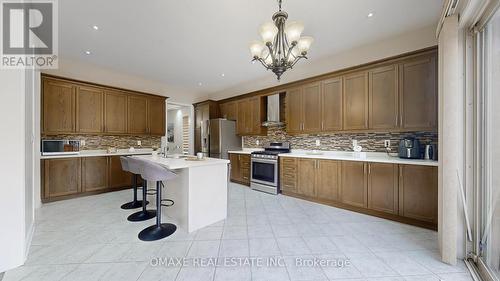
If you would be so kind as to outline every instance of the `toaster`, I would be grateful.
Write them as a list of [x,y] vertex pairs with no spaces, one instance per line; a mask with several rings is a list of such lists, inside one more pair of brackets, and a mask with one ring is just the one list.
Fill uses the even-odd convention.
[[400,158],[411,159],[419,159],[420,157],[420,141],[414,138],[404,138],[406,139],[401,139],[399,144],[398,155]]

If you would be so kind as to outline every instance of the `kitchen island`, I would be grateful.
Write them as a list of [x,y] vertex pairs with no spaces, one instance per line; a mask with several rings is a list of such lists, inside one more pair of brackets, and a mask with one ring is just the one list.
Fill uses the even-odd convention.
[[[204,227],[225,219],[227,215],[227,208],[228,168],[229,160],[222,159],[206,158],[200,161],[191,161],[184,159],[168,158],[146,155],[148,156],[133,156],[146,160],[151,161],[177,173],[177,178],[164,183],[166,188],[162,191],[163,199],[170,199],[174,201],[174,205],[164,210],[165,215],[173,218],[175,224],[189,232],[192,232]],[[151,183],[148,188],[153,188]]]

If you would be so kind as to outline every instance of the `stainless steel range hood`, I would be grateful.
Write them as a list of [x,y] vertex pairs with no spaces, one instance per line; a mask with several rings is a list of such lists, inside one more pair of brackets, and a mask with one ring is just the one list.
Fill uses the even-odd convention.
[[272,94],[274,95],[267,96],[267,120],[261,124],[265,127],[281,126],[285,124],[280,120],[280,94]]

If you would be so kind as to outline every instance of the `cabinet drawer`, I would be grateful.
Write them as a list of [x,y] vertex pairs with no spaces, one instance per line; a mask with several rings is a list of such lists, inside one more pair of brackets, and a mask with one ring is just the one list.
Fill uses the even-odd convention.
[[283,181],[287,181],[296,180],[296,174],[292,173],[283,172],[282,174],[282,178],[281,180]]
[[282,157],[282,162],[285,164],[295,164],[297,163],[297,159],[288,157],[284,157],[283,159]]
[[296,189],[296,184],[294,183],[282,183],[281,186],[282,189],[291,191],[295,191]]
[[243,180],[249,180],[250,176],[250,169],[244,168],[242,168],[241,171],[241,176]]

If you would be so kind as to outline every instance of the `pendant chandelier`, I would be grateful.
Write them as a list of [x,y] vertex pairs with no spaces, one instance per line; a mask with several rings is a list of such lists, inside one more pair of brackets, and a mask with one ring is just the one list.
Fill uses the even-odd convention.
[[267,70],[271,70],[276,74],[278,81],[285,71],[292,68],[299,60],[303,58],[307,59],[307,53],[314,39],[308,36],[300,36],[305,26],[300,22],[295,21],[287,23],[288,14],[281,9],[282,0],[278,0],[279,10],[272,17],[273,22],[264,23],[260,28],[260,34],[263,41],[253,41],[250,46],[250,51],[253,57],[252,62],[259,61]]

